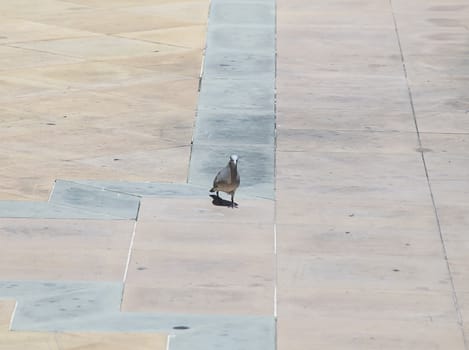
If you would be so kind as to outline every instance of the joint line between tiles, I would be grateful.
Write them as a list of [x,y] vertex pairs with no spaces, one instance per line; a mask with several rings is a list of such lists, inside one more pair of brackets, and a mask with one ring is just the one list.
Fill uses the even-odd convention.
[[134,223],[131,239],[128,252],[126,264],[122,281],[122,291],[120,307],[121,309],[124,296],[125,289],[125,285],[128,273],[130,262],[132,254],[133,247],[136,234],[137,220]]
[[276,197],[277,189],[277,149],[278,145],[277,134],[277,105],[278,101],[277,86],[278,60],[278,52],[277,48],[278,42],[278,4],[276,0],[272,0],[274,3],[274,98],[273,102],[274,118],[274,126],[273,165],[273,188],[274,210],[274,269],[274,320],[275,324],[274,329],[275,334],[274,343],[274,349],[278,349],[278,265],[278,254],[277,219],[277,195]]
[[133,230],[129,247],[126,264],[122,282],[125,284],[127,277],[129,267],[134,243],[136,232],[137,221],[135,221],[133,228]]
[[169,334],[167,338],[166,346],[166,350],[170,350],[170,346],[171,340],[174,336],[173,334]]
[[[449,263],[446,245],[443,235],[438,211],[432,187],[424,152],[420,152],[430,196],[440,240],[443,254],[450,281],[453,303],[455,308],[458,324],[463,338],[464,348],[465,350],[469,350],[469,345],[466,337],[466,333],[464,327],[464,320],[461,312],[460,303],[457,295],[452,271]],[[391,9],[396,37],[398,43],[403,70],[404,75],[409,97],[409,101],[416,131],[417,138],[420,149],[422,146],[421,137],[418,125],[413,98],[412,91],[410,85],[403,51],[398,26],[392,0],[389,0],[389,4]]]
[[18,301],[15,301],[15,305],[12,313],[10,319],[9,327],[9,331],[12,331],[12,328],[16,312],[18,304]]

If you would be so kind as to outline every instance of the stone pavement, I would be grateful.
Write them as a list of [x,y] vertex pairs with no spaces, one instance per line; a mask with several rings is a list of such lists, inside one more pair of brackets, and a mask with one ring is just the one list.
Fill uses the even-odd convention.
[[[1,136],[0,233],[0,349],[244,349],[468,349],[468,288],[465,228],[469,203],[467,139],[469,134],[469,65],[467,48],[469,9],[467,0],[404,1],[400,0],[317,1],[297,0],[50,0],[40,1],[0,2],[0,110]],[[224,166],[230,153],[239,153],[242,182],[235,210],[211,201],[207,191],[218,168]]]

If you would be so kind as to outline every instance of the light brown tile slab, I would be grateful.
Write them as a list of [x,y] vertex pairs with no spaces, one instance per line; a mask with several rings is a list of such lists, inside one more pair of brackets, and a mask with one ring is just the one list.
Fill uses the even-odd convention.
[[464,134],[464,130],[460,130],[460,133],[420,133],[422,144],[423,147],[430,150],[428,152],[439,154],[460,155],[467,155],[467,151],[469,148],[469,132]]
[[127,312],[154,312],[194,314],[219,314],[242,315],[253,315],[272,316],[274,308],[274,294],[272,286],[264,287],[260,286],[250,287],[237,286],[221,287],[192,287],[188,286],[180,287],[170,287],[163,285],[156,287],[148,287],[127,283],[125,287],[124,297],[122,305],[122,311]]
[[277,118],[279,127],[315,129],[342,130],[388,130],[415,131],[408,96],[406,92],[405,80],[400,77],[368,77],[355,74],[325,73],[319,72],[311,76],[292,76],[284,75],[277,80],[278,94],[278,114]]
[[[0,26],[3,35],[0,38],[0,44],[5,44],[14,45],[15,43],[26,42],[41,40],[48,40],[61,38],[80,37],[86,37],[95,36],[95,33],[68,28],[45,24],[34,21],[22,20],[18,18],[13,18],[3,17]],[[22,9],[31,8],[31,6],[24,5],[15,7],[19,10]],[[17,57],[21,60],[21,55]],[[7,4],[3,4],[0,6],[4,6]],[[14,64],[14,62],[10,62],[10,64]],[[36,54],[40,54],[37,51]]]
[[251,223],[247,224],[242,222],[229,224],[221,222],[186,222],[182,221],[170,222],[145,221],[142,217],[137,223],[135,237],[133,247],[139,250],[158,250],[178,254],[185,255],[189,253],[212,254],[213,252],[227,254],[237,254],[241,253],[247,255],[272,254],[274,247],[274,232],[272,224]]
[[[300,52],[312,57],[314,52],[318,52],[322,55],[328,55],[333,60],[335,55],[342,53],[351,56],[367,56],[393,54],[399,51],[398,44],[392,27],[374,27],[372,31],[365,27],[351,26],[344,27],[336,26],[310,26],[299,23],[294,25],[282,25],[281,29],[278,33],[278,49],[280,53],[285,54],[296,55]],[[373,44],[379,44],[379,46]]]
[[133,230],[133,222],[91,221],[82,220],[78,221],[56,220],[1,219],[0,224],[0,241],[3,248],[8,254],[0,254],[0,274],[4,280],[29,280],[102,280],[110,281],[121,280],[124,274],[131,237]]
[[292,320],[296,317],[303,318],[319,319],[329,316],[334,319],[354,319],[358,322],[363,321],[381,320],[394,321],[428,321],[436,323],[456,322],[457,315],[451,292],[428,292],[388,291],[363,288],[353,289],[330,289],[308,288],[294,289],[287,286],[278,289],[278,317]]
[[425,157],[430,178],[433,180],[444,181],[454,181],[452,180],[461,181],[467,179],[469,175],[469,156],[461,154],[456,154],[452,153],[446,154],[443,153],[439,154],[428,153]]
[[205,46],[205,35],[207,30],[205,25],[194,25],[190,26],[184,27],[179,26],[177,27],[135,32],[125,33],[121,33],[120,36],[134,39],[177,46],[182,47],[203,49]]
[[307,257],[303,256],[279,255],[278,260],[278,282],[279,288],[285,287],[296,288],[328,288],[353,289],[362,288],[395,291],[441,291],[446,293],[451,291],[451,285],[446,263],[441,257],[421,256],[416,257],[388,256],[358,257],[321,255]]
[[29,19],[36,20],[42,16],[48,15],[52,13],[57,13],[68,14],[74,11],[86,10],[86,7],[81,5],[57,0],[44,0],[41,4],[41,6],[36,6],[32,5],[30,0],[20,0],[14,3],[4,2],[0,4],[0,9],[3,16],[10,17],[17,19]]
[[[15,69],[21,69],[20,72],[27,68],[36,67],[42,67],[50,65],[58,65],[74,63],[80,60],[79,59],[30,50],[8,46],[0,46],[0,71],[2,71],[2,77],[8,76],[10,72]],[[18,73],[13,76],[18,76]]]
[[467,317],[469,317],[469,294],[468,292],[463,290],[464,291],[458,291],[457,293],[458,301],[460,308],[463,320],[464,320],[464,324],[463,326],[466,333],[466,335],[469,330],[469,329],[467,325]]
[[214,222],[217,223],[245,223],[266,224],[273,223],[274,215],[274,202],[269,200],[240,198],[234,200],[238,203],[238,207],[234,208],[222,206],[216,206],[212,204],[213,199],[209,197],[209,192],[206,198],[143,198],[141,204],[139,216],[139,221],[174,222],[203,222],[207,224]]
[[[79,30],[105,34],[117,34],[125,32],[150,30],[160,28],[167,28],[191,25],[193,22],[189,19],[181,18],[184,16],[178,16],[174,13],[170,14],[159,11],[137,11],[135,6],[124,8],[116,8],[111,11],[108,9],[92,8],[88,8],[77,11],[69,11],[66,16],[61,16],[60,13],[51,13],[43,14],[38,20],[49,25],[62,26]],[[206,21],[206,16],[198,18],[201,22]],[[141,7],[136,8],[141,10]]]
[[384,204],[379,201],[366,204],[350,202],[346,203],[340,203],[340,197],[332,196],[327,203],[321,203],[306,195],[301,196],[297,194],[281,196],[279,196],[277,207],[277,222],[283,224],[324,224],[339,223],[345,226],[353,222],[358,222],[363,225],[368,224],[374,226],[390,226],[394,223],[399,227],[417,229],[427,229],[435,225],[435,220],[434,211],[431,203],[425,204],[416,204],[402,203],[398,200],[389,201]]
[[393,28],[392,16],[385,3],[380,3],[372,4],[371,2],[357,6],[352,6],[344,3],[342,8],[331,6],[328,4],[308,4],[308,6],[296,7],[289,5],[280,5],[278,8],[278,19],[277,23],[281,26],[302,24],[303,25],[333,27],[356,27],[377,28]]
[[358,321],[354,319],[335,319],[331,317],[326,317],[315,320],[307,319],[291,319],[287,320],[280,318],[278,322],[278,350],[300,350],[311,347],[334,349],[372,350],[377,349],[417,349],[421,350],[432,349],[444,349],[448,347],[457,350],[464,350],[464,343],[459,326],[454,321],[441,324],[435,324],[430,321],[408,321],[368,320]]
[[162,106],[169,110],[191,109],[194,113],[193,116],[195,116],[196,106],[198,95],[198,90],[199,78],[180,78],[171,81],[159,82],[150,82],[133,85],[132,88],[127,87],[106,89],[102,91],[109,94],[127,99],[132,99],[136,102],[142,101],[155,100],[160,101]]
[[454,206],[465,206],[469,204],[469,184],[465,179],[457,180],[436,180],[431,177],[431,185],[433,193],[437,206],[437,207]]
[[[406,54],[406,67],[413,82],[414,80],[422,82],[426,77],[426,80],[453,80],[451,79],[459,80],[469,75],[469,70],[468,59],[463,56],[443,55],[412,55]],[[444,18],[435,18],[434,20],[446,21]]]
[[129,311],[142,311],[196,313],[215,313],[269,315],[273,314],[274,296],[274,237],[272,224],[246,223],[241,219],[239,224],[218,222],[168,221],[149,221],[142,215],[137,225],[131,261],[126,281],[122,310]]
[[149,53],[161,49],[161,45],[128,39],[104,35],[100,36],[81,38],[72,38],[21,43],[15,45],[22,48],[42,51],[79,58],[94,59],[104,59],[116,57],[123,57],[136,56]]
[[11,70],[4,76],[26,77],[34,81],[38,81],[42,82],[65,89],[84,90],[82,89],[95,90],[117,86],[132,86],[138,83],[145,82],[168,81],[180,77],[177,75],[173,75],[169,72],[165,74],[155,74],[151,71],[141,68],[135,68],[121,65],[111,64],[104,62],[80,62],[65,64],[55,65],[48,67],[33,68],[26,71],[22,70]]
[[416,133],[410,132],[379,132],[341,131],[327,130],[289,129],[280,127],[277,131],[277,144],[278,150],[293,152],[303,151],[318,152],[346,152],[369,153],[414,153],[418,146],[418,141]]
[[426,179],[421,155],[417,152],[406,154],[355,153],[347,152],[326,152],[322,153],[300,152],[283,152],[281,150],[277,152],[277,161],[278,167],[277,180],[280,184],[291,179],[308,181],[313,186],[316,180],[323,184],[339,185],[359,184],[363,186],[364,181],[368,183],[373,180],[377,183],[384,183],[394,180],[398,180],[404,183],[425,182]]
[[147,14],[159,16],[170,19],[187,22],[194,24],[206,24],[209,8],[209,1],[205,0],[201,1],[197,0],[195,1],[166,1],[159,3],[155,3],[151,5],[137,6],[133,6],[126,9],[126,11],[136,15]]
[[273,286],[273,254],[267,254],[254,256],[240,253],[226,254],[218,254],[214,252],[209,255],[205,253],[196,253],[176,254],[159,250],[143,250],[133,249],[129,270],[126,282],[132,285],[150,287],[166,286],[178,288],[193,287],[217,287],[224,288],[240,286],[248,287]]
[[274,297],[274,270],[275,262],[273,252],[256,254],[252,251],[248,250],[227,251],[223,249],[219,250],[212,246],[212,249],[196,249],[192,251],[184,248],[172,250],[165,249],[164,245],[158,249],[133,249],[125,286],[123,309],[129,311],[138,311],[151,310],[159,312],[180,312],[207,313],[208,309],[212,313],[256,314],[269,315],[273,313]]
[[202,53],[200,49],[195,49],[179,48],[172,52],[165,51],[157,53],[157,56],[153,53],[147,55],[135,56],[129,58],[113,59],[106,60],[106,62],[118,64],[150,70],[163,74],[168,74],[168,72],[183,77],[199,78],[202,62]]
[[404,227],[394,227],[392,221],[388,221],[388,225],[372,226],[369,222],[351,221],[346,224],[339,222],[327,225],[315,223],[310,225],[277,225],[277,251],[281,254],[296,256],[311,256],[322,255],[358,257],[363,256],[400,255],[408,257],[413,256],[433,256],[443,258],[443,252],[439,234],[435,225],[429,225],[428,229],[415,230]]

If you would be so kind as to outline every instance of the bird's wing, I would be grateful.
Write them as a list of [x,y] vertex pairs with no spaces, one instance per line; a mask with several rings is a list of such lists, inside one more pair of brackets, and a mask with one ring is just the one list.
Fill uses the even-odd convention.
[[214,180],[213,185],[215,187],[221,184],[225,184],[229,182],[230,178],[230,169],[229,167],[225,167],[218,172]]

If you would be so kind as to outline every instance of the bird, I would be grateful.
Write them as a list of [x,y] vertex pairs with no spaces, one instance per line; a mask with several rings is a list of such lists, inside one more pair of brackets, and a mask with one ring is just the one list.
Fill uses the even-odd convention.
[[240,184],[240,176],[237,169],[238,158],[240,158],[235,154],[230,156],[228,164],[218,172],[213,182],[213,186],[210,190],[210,192],[216,192],[217,198],[219,198],[219,191],[221,191],[231,195],[231,207],[234,208],[234,195],[236,191]]

